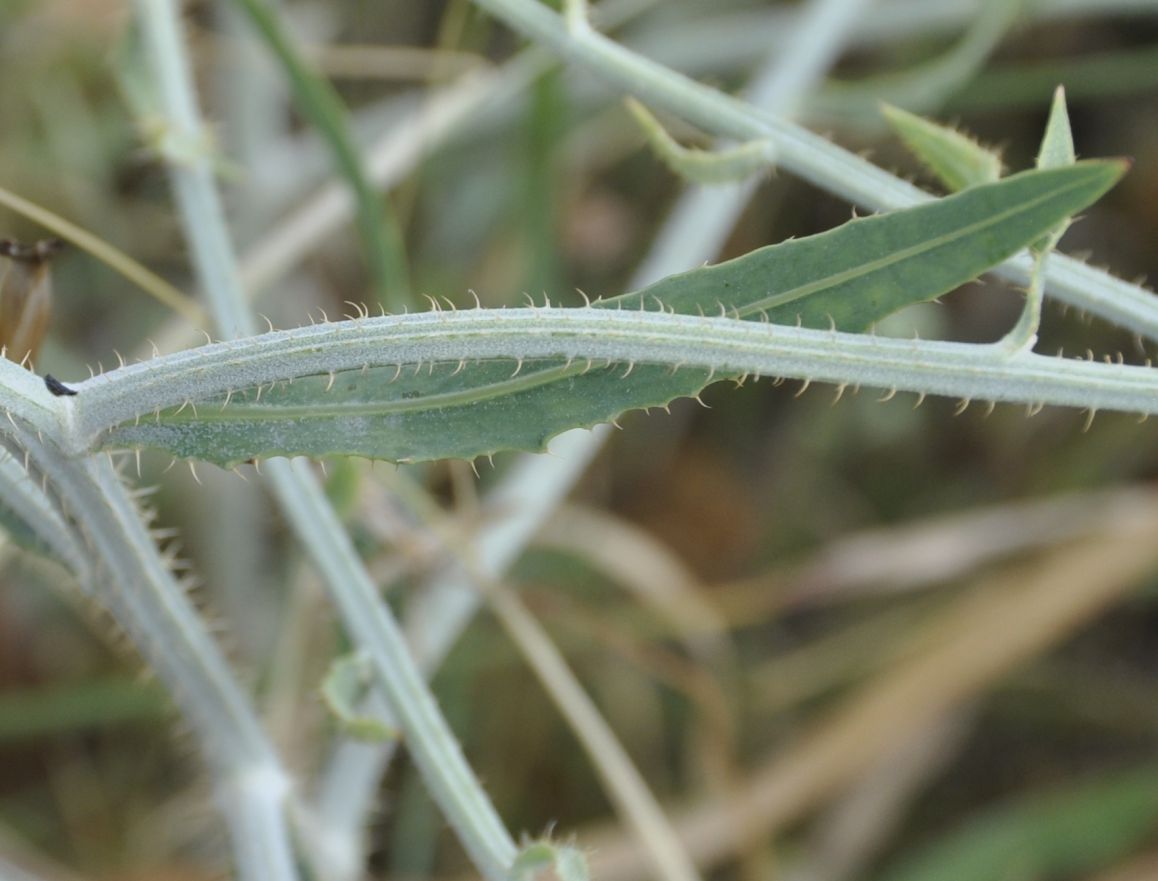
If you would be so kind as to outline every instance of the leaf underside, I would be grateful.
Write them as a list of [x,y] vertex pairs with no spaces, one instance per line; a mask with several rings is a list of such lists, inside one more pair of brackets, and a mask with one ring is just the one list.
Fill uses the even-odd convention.
[[[515,361],[497,361],[389,366],[307,377],[206,402],[114,428],[101,443],[106,448],[157,447],[179,457],[199,458],[227,466],[253,458],[290,455],[353,455],[399,461],[474,457],[504,450],[541,451],[549,439],[564,430],[606,422],[629,410],[665,405],[676,398],[696,395],[713,378],[708,370],[646,364],[593,364],[548,359],[516,365]],[[825,233],[762,248],[734,260],[666,278],[642,290],[598,303],[599,308],[665,309],[688,314],[726,314],[740,318],[860,332],[901,308],[945,294],[1007,259],[1108,190],[1125,170],[1121,161],[1094,161],[1054,170],[1029,171],[914,208],[858,219]]]

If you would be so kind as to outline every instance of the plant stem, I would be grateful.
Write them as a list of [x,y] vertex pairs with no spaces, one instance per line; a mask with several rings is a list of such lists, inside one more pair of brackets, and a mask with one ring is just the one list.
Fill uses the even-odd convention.
[[[221,400],[231,390],[307,376],[376,367],[504,358],[526,362],[520,380],[531,384],[535,360],[548,359],[547,379],[609,363],[642,363],[703,369],[726,375],[745,374],[950,396],[970,400],[1011,402],[1145,413],[1158,413],[1158,369],[1026,353],[1010,354],[999,345],[913,340],[686,315],[591,308],[526,308],[412,314],[329,323],[211,345],[111,371],[79,384],[65,443],[77,454],[99,443],[100,433],[119,424],[189,401]],[[478,398],[465,391],[456,403],[465,405]]]
[[86,547],[92,562],[78,572],[87,593],[109,611],[174,697],[198,737],[200,748],[214,773],[221,809],[248,818],[245,827],[230,825],[239,874],[245,881],[293,881],[297,878],[284,811],[291,785],[247,698],[187,597],[162,560],[139,512],[107,456],[67,457],[29,431],[16,426],[12,438],[28,453],[30,466],[52,489]]
[[345,530],[314,479],[306,459],[270,461],[265,468],[275,477],[274,490],[312,559],[330,582],[332,596],[352,640],[369,660],[376,675],[376,681],[405,735],[405,743],[436,803],[440,805],[474,864],[488,881],[503,881],[518,850],[472,773],[413,660],[400,629],[362,565]]
[[[378,684],[391,699],[408,744],[433,795],[473,861],[489,881],[502,881],[517,849],[466,762],[405,647],[405,641],[357,555],[343,527],[304,463],[274,462],[270,471],[274,491],[326,582],[350,635],[371,660]],[[232,338],[252,329],[254,322],[239,281],[237,264],[207,156],[196,154],[170,166],[178,203],[194,256],[197,271],[209,297],[212,315],[223,333]],[[202,129],[173,0],[137,0],[159,86],[170,114],[168,123],[183,142],[197,143]]]

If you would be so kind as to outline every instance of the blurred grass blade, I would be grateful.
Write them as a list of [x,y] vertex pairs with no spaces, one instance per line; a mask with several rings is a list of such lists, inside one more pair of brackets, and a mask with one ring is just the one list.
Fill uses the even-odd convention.
[[1131,853],[1152,837],[1158,825],[1158,767],[1149,764],[1068,789],[1036,794],[988,811],[878,877],[876,881],[992,881],[1007,878],[1071,877],[1105,868]]
[[847,124],[851,121],[862,121],[869,125],[878,122],[874,109],[882,100],[919,113],[932,112],[965,86],[981,71],[1021,14],[1025,0],[983,0],[969,20],[969,25],[955,45],[938,57],[902,71],[879,74],[851,82],[833,82],[809,99],[807,112],[816,118]]
[[[676,397],[696,395],[712,377],[705,369],[672,370],[672,364],[595,365],[548,360],[525,364],[500,361],[471,364],[466,350],[461,361],[377,367],[318,377],[285,377],[294,380],[164,412],[137,425],[123,424],[104,438],[107,447],[158,446],[175,455],[232,464],[259,456],[347,454],[394,460],[469,458],[507,449],[539,450],[559,431],[608,421],[627,410],[664,405]],[[932,299],[970,280],[1035,241],[1065,217],[1091,203],[1122,175],[1126,163],[1100,160],[1055,170],[1027,172],[911,209],[859,219],[820,235],[763,248],[732,261],[667,278],[645,289],[599,304],[604,308],[668,310],[692,314],[722,312],[736,317],[857,331],[912,303]]]
[[89,680],[77,685],[69,684],[7,690],[0,695],[0,742],[64,733],[74,733],[85,729],[163,719],[173,713],[172,705],[163,690],[155,685],[143,683],[136,678],[108,678]]

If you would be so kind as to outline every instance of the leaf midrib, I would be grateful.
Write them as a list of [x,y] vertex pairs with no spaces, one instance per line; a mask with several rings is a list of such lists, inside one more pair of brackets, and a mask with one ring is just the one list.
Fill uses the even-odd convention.
[[827,289],[833,288],[852,280],[870,275],[902,261],[912,259],[922,254],[950,244],[1037,208],[1044,202],[1057,199],[1075,189],[1089,187],[1089,181],[1082,180],[1044,193],[1032,199],[951,232],[922,242],[899,251],[892,251],[882,257],[867,261],[851,269],[821,277],[808,283],[733,309],[742,316],[754,314],[795,301]]

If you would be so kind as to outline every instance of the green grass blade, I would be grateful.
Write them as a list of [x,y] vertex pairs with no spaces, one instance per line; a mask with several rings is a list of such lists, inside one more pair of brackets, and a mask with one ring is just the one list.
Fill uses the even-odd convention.
[[1101,779],[1070,790],[1032,796],[987,812],[880,875],[877,881],[990,881],[1013,878],[1076,877],[1102,869],[1133,851],[1152,836],[1158,821],[1158,768],[1148,766]]
[[[346,454],[394,460],[468,458],[508,449],[540,450],[552,436],[564,430],[608,421],[628,410],[664,405],[674,398],[697,394],[712,377],[703,369],[672,370],[675,364],[595,365],[554,360],[473,362],[468,348],[455,360],[425,364],[374,365],[329,376],[284,377],[295,380],[185,407],[115,429],[103,442],[109,447],[154,446],[178,455],[227,464],[265,456]],[[712,313],[858,331],[907,305],[939,296],[998,264],[1098,197],[1118,179],[1125,167],[1121,162],[1088,162],[1061,169],[1028,172],[916,208],[856,220],[820,235],[767,247],[726,263],[674,276],[640,291],[601,303],[601,307]]]

